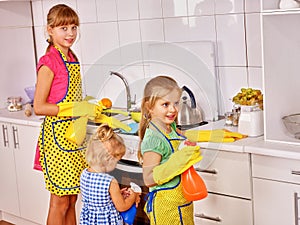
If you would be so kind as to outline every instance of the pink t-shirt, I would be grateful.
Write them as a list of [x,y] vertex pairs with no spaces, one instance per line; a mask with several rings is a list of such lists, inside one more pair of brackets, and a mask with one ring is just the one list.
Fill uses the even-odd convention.
[[[50,103],[57,103],[61,101],[63,99],[67,92],[68,88],[68,72],[63,60],[60,54],[57,49],[52,46],[51,45],[50,50],[50,51],[40,58],[40,59],[37,66],[37,72],[41,67],[42,66],[47,66],[54,73],[54,77],[52,83],[49,95],[47,101]],[[73,55],[69,51],[70,62],[75,62],[75,59]]]

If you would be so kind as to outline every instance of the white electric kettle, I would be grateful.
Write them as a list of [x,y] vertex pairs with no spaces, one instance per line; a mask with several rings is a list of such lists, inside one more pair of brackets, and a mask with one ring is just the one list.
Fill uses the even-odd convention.
[[247,135],[250,137],[255,137],[263,135],[264,131],[263,112],[259,107],[260,106],[241,106],[241,112],[239,117],[238,128],[238,132],[242,134]]

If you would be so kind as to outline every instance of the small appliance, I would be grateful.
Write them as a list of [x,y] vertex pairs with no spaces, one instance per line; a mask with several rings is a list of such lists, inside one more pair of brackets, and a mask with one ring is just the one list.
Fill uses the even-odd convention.
[[238,132],[242,134],[247,135],[250,137],[255,137],[263,135],[264,131],[263,115],[263,111],[258,107],[260,106],[245,106],[241,105],[241,111],[239,119],[238,128]]

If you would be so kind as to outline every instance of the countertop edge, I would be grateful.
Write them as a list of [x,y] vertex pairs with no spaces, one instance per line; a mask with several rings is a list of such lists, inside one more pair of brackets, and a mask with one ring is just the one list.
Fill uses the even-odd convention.
[[[202,142],[197,144],[203,148],[207,148],[216,150],[227,151],[242,153],[246,153],[270,156],[292,159],[300,160],[300,145],[294,144],[278,143],[267,141],[265,141],[263,136],[253,138],[249,137],[234,142],[228,143],[220,143]],[[26,116],[23,110],[15,112],[10,112],[6,109],[0,109],[0,121],[9,123],[13,123],[22,125],[35,126],[40,126],[42,122],[43,116],[38,116],[33,113],[33,115],[29,117]],[[212,122],[207,125],[196,128],[201,130],[214,129],[221,129],[225,128],[232,131],[236,132],[238,128],[234,127],[224,127],[224,120],[219,120],[221,121]]]

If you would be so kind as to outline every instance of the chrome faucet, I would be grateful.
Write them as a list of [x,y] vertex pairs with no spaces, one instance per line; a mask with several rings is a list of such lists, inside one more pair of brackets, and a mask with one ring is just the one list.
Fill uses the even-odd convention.
[[132,104],[135,104],[135,100],[133,101],[131,100],[131,96],[129,86],[127,81],[124,76],[117,72],[111,71],[110,70],[110,75],[114,75],[119,77],[123,82],[125,85],[126,92],[127,98],[127,111],[129,112],[131,108]]

